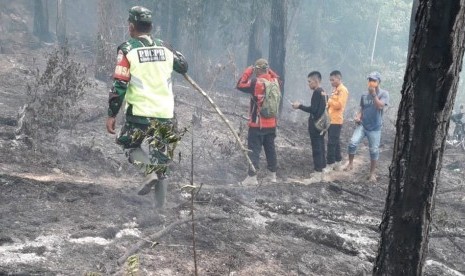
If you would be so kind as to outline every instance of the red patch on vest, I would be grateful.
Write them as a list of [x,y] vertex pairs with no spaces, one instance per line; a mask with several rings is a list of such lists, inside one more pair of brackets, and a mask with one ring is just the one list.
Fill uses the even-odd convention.
[[128,60],[124,54],[120,49],[118,52],[117,60],[117,64],[113,75],[114,79],[117,79],[125,81],[129,81],[130,79],[130,65]]

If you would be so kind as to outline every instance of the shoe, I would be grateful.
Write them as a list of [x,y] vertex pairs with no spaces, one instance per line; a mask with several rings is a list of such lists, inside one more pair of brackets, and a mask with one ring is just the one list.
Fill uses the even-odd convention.
[[241,183],[242,185],[247,186],[258,185],[258,180],[256,175],[252,176],[247,176]]
[[272,183],[277,183],[277,179],[276,172],[269,172],[269,173],[266,178],[266,180]]
[[144,195],[148,194],[155,185],[158,178],[156,174],[154,173],[152,173],[148,175],[145,177],[143,184],[144,183],[143,187],[139,190],[138,195]]
[[342,161],[338,161],[334,163],[333,166],[333,170],[336,171],[342,171],[343,167],[342,165]]
[[303,183],[306,184],[310,184],[314,183],[323,182],[324,180],[324,173],[322,172],[316,172],[312,174],[310,178],[306,179],[303,180]]
[[332,172],[333,170],[333,166],[335,165],[331,164],[330,165],[326,165],[325,169],[324,167],[322,171],[322,172],[326,174]]

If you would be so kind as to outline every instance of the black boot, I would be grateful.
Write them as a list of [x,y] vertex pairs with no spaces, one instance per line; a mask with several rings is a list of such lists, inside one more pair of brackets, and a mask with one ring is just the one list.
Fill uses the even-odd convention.
[[138,195],[145,195],[149,193],[158,180],[158,178],[156,174],[155,173],[151,173],[145,177],[144,184],[144,186],[139,190]]

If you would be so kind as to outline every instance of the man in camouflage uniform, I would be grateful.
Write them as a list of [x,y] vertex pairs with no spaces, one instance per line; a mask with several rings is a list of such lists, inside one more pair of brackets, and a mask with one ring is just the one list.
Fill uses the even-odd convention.
[[[152,38],[150,34],[152,27],[152,11],[140,6],[134,6],[129,11],[129,33],[131,38],[117,48],[117,63],[114,74],[114,84],[109,96],[109,106],[106,126],[108,133],[115,134],[115,127],[116,117],[125,98],[126,102],[126,121],[116,141],[124,148],[130,162],[142,169],[145,175],[144,185],[138,194],[143,195],[148,194],[154,186],[156,207],[163,207],[167,188],[166,177],[168,162],[172,159],[174,149],[181,136],[176,130],[173,123],[174,111],[174,99],[172,88],[171,74],[173,70],[181,74],[186,73],[188,66],[182,54],[174,50],[161,40]],[[148,149],[144,149],[146,144]]]

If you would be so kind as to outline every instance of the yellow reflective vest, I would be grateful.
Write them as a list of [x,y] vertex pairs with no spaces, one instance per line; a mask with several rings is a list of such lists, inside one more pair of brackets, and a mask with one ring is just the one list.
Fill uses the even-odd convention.
[[171,76],[173,69],[173,63],[174,57],[172,51],[165,47],[161,46],[157,46],[153,43],[150,43],[155,46],[149,46],[135,47],[131,49],[125,54],[130,64],[130,80],[127,88],[126,95],[127,107],[132,104],[132,114],[138,116],[154,118],[164,118],[168,119],[173,118],[174,108],[174,98],[172,90],[172,83]]

